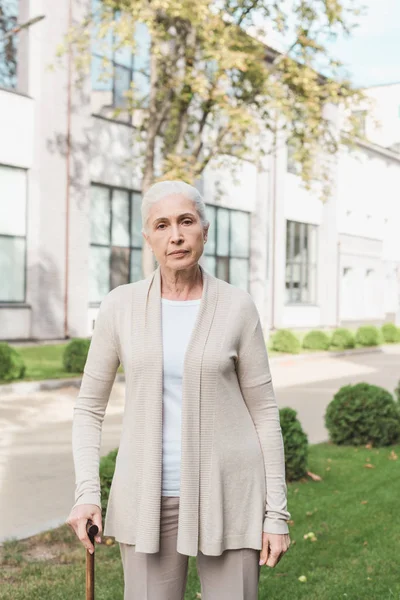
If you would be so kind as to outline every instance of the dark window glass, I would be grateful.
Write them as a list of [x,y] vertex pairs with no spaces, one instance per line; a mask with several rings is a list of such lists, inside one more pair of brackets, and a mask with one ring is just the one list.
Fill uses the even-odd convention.
[[89,298],[91,302],[96,302],[100,303],[104,297],[110,290],[110,247],[93,246],[93,244],[90,249],[89,266]]
[[24,238],[9,236],[0,236],[0,271],[1,275],[0,296],[0,301],[5,302],[23,302],[25,299],[25,250],[26,242]]
[[205,258],[205,267],[208,272],[215,276],[216,274],[216,257],[214,256],[210,256],[206,255]]
[[26,246],[26,171],[18,168],[5,167],[0,165],[0,302],[25,302],[25,282],[26,266],[25,262]]
[[315,225],[291,221],[287,221],[286,236],[286,257],[285,280],[285,304],[292,304],[307,303],[315,304],[317,300],[316,295],[316,269],[317,253],[316,242],[317,228]]
[[111,252],[111,289],[129,282],[130,254],[129,248],[112,247]]
[[132,194],[131,211],[131,227],[132,245],[142,248],[143,244],[142,225],[140,215],[141,217],[141,195],[135,192]]
[[114,106],[117,108],[126,108],[128,105],[128,99],[126,94],[130,90],[131,80],[132,75],[131,70],[124,67],[116,65],[115,68],[115,78],[114,101]]
[[109,291],[117,286],[142,279],[142,269],[141,204],[141,195],[135,192],[96,185],[92,185],[91,196],[91,239],[90,262],[90,302],[99,303]]
[[112,245],[119,246],[129,247],[131,244],[130,236],[129,219],[130,206],[131,200],[129,192],[124,190],[113,190],[112,197]]
[[91,191],[91,243],[110,245],[110,226],[111,222],[110,199],[110,189],[96,186],[92,186]]
[[245,259],[232,258],[230,261],[230,283],[238,287],[247,291],[248,287],[249,273],[249,261]]
[[229,231],[230,227],[229,222],[229,211],[226,209],[219,208],[217,212],[217,256],[225,256],[229,255]]
[[216,275],[217,277],[226,281],[229,282],[229,258],[227,257],[217,257],[216,262]]
[[[100,36],[101,4],[98,0],[93,0],[92,7],[94,18],[98,23],[93,29],[92,44],[92,111],[96,114],[124,121],[131,121],[131,116],[128,110],[128,93],[134,83],[134,99],[140,103],[143,108],[147,106],[150,88],[150,37],[147,25],[138,23],[135,27],[134,39],[136,44],[135,49],[125,44],[123,39],[114,34],[114,40],[110,34],[104,38]],[[115,17],[116,22],[120,17],[116,10]]]
[[208,232],[208,237],[207,242],[205,246],[205,253],[213,255],[216,251],[216,208],[213,206],[207,206],[207,218],[210,224]]
[[139,281],[142,277],[142,254],[141,250],[133,249],[131,252],[131,275],[130,279],[132,282]]
[[248,215],[245,213],[237,211],[231,211],[231,253],[238,257],[248,258],[250,253],[249,226],[249,222]]
[[[112,80],[113,65],[109,61],[105,60],[100,56],[93,55],[92,58],[92,67],[91,71],[92,89],[93,92],[112,92],[113,88],[113,78]],[[103,93],[103,103],[106,97]]]
[[205,248],[204,266],[213,275],[247,291],[249,282],[250,238],[249,234],[250,220],[250,214],[246,212],[208,205],[206,209],[207,217],[210,223],[208,238]]

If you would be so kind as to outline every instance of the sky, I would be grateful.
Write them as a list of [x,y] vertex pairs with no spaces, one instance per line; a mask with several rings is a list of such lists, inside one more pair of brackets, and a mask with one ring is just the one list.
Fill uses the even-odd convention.
[[[341,0],[342,4],[360,6],[364,8],[363,14],[352,19],[358,23],[349,36],[342,36],[329,43],[330,56],[341,61],[346,66],[346,73],[357,87],[366,87],[376,85],[400,82],[400,0]],[[264,42],[283,52],[290,46],[294,38],[294,32],[291,28],[289,19],[289,32],[283,36],[278,35],[261,17],[255,18],[255,25],[265,28],[265,37],[261,36]],[[280,0],[283,11],[290,15],[290,8],[295,0]]]
[[366,8],[366,15],[359,18],[359,26],[353,32],[351,38],[338,40],[332,45],[332,51],[347,67],[352,76],[352,81],[358,86],[363,87],[388,83],[400,82],[400,0],[363,0],[363,4]]

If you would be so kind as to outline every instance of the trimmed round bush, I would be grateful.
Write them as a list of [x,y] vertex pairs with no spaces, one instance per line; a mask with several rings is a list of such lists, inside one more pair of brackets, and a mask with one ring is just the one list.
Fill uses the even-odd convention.
[[359,383],[354,385],[346,385],[337,392],[327,408],[325,415],[325,424],[329,432],[331,441],[339,445],[349,445],[358,446],[370,443],[375,447],[386,446],[400,441],[400,412],[399,405],[388,391],[383,388],[365,383]]
[[355,340],[353,335],[351,331],[345,328],[338,328],[334,330],[331,338],[330,347],[334,350],[342,350],[347,349],[354,348],[355,344]]
[[116,460],[118,452],[118,449],[114,449],[105,456],[100,459],[99,476],[100,474],[101,500],[102,518],[104,523],[109,497],[111,486],[112,481],[115,469]]
[[394,391],[395,397],[396,397],[398,402],[400,403],[400,379],[398,383],[398,384]]
[[307,436],[303,430],[300,422],[297,418],[297,412],[289,407],[286,407],[279,410],[285,454],[285,459],[286,479],[289,481],[297,480],[306,475],[307,471],[308,457],[308,440]]
[[330,345],[330,337],[324,332],[320,330],[313,330],[306,334],[303,340],[303,345],[302,343],[303,348],[313,350],[328,350]]
[[386,323],[381,327],[381,331],[383,339],[385,343],[396,343],[400,341],[400,331],[396,326],[395,324],[391,323]]
[[0,380],[9,381],[21,378],[25,375],[26,367],[22,358],[18,351],[6,342],[0,342]]
[[300,342],[296,336],[289,330],[285,329],[281,329],[274,333],[271,337],[271,346],[272,350],[280,352],[295,354],[299,353],[301,348]]
[[63,356],[63,363],[64,367],[67,372],[76,373],[83,373],[85,364],[87,359],[88,352],[90,345],[90,339],[81,339],[77,338],[68,343],[64,351]]
[[364,326],[360,326],[357,331],[355,336],[355,340],[356,344],[366,347],[371,346],[376,346],[380,344],[382,340],[380,332],[378,328],[369,324]]

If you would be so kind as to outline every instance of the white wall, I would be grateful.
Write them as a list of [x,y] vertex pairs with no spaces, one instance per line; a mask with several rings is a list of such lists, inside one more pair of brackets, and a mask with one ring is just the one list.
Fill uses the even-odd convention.
[[0,90],[0,164],[15,166],[28,169],[32,166],[33,156],[34,107],[34,104],[31,98],[10,91]]
[[[366,127],[366,135],[368,139],[375,143],[387,148],[391,147],[396,144],[400,144],[400,82],[395,84],[372,87],[365,90],[366,95],[370,98],[373,104],[371,115],[367,120]],[[374,120],[380,122],[375,125]]]
[[341,274],[340,293],[340,315],[342,320],[360,321],[364,320],[379,321],[385,320],[386,316],[396,314],[398,310],[400,287],[397,274],[400,263],[400,246],[398,230],[400,219],[400,204],[399,200],[400,178],[400,160],[360,144],[354,151],[343,147],[340,155],[338,185],[338,212],[340,239],[340,270]]
[[[214,204],[246,211],[254,211],[256,206],[257,194],[257,168],[254,163],[244,160],[238,160],[227,157],[226,160],[229,166],[218,167],[215,161],[210,161],[204,172],[203,195],[207,203]],[[234,167],[234,174],[230,171],[230,167]]]

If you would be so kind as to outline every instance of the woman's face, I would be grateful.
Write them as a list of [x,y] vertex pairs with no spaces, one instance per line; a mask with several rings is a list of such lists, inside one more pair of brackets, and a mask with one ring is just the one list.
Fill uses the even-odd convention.
[[197,264],[204,250],[204,243],[207,237],[208,226],[203,228],[193,201],[180,194],[172,194],[152,205],[148,215],[147,226],[147,234],[143,234],[161,267],[176,270],[187,269]]

